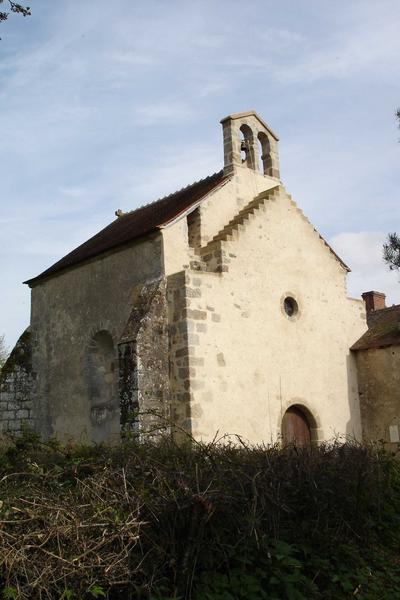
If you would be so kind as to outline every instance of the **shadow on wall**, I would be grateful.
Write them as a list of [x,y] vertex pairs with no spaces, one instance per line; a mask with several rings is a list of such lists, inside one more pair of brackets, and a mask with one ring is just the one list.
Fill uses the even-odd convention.
[[361,441],[362,437],[361,419],[358,389],[356,358],[350,351],[346,358],[347,380],[347,386],[350,418],[346,426],[346,436]]
[[117,371],[116,367],[117,359],[115,346],[111,335],[106,329],[98,332],[93,336],[88,349],[87,362],[87,374],[90,414],[90,421],[92,430],[91,439],[96,443],[111,441],[120,434],[119,406],[117,384]]

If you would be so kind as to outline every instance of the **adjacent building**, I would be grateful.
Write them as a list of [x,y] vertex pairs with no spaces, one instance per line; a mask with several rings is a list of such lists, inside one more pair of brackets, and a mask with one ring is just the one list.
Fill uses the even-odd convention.
[[363,435],[365,441],[372,440],[381,440],[388,448],[397,449],[400,438],[400,305],[386,307],[384,294],[373,291],[362,294],[366,305],[368,329],[358,341],[350,348],[356,356],[358,374],[360,405]]

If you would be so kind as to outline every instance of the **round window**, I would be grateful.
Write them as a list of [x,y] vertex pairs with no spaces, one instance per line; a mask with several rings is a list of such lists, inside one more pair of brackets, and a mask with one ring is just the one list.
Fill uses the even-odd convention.
[[298,310],[298,305],[296,301],[293,297],[292,297],[287,296],[284,300],[283,304],[285,313],[288,315],[286,316],[292,317],[297,314]]

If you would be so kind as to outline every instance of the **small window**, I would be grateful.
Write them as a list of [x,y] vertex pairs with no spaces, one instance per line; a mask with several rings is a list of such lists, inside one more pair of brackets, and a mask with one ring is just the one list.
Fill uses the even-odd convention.
[[298,305],[296,301],[293,297],[287,296],[284,300],[283,304],[284,310],[288,317],[292,317],[296,315],[298,312]]

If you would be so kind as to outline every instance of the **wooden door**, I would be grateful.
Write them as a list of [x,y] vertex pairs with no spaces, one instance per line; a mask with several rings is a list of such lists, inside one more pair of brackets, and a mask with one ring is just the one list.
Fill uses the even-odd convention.
[[295,445],[299,447],[309,447],[311,444],[311,435],[309,423],[304,413],[298,407],[290,407],[283,416],[282,423],[282,437],[284,445]]

